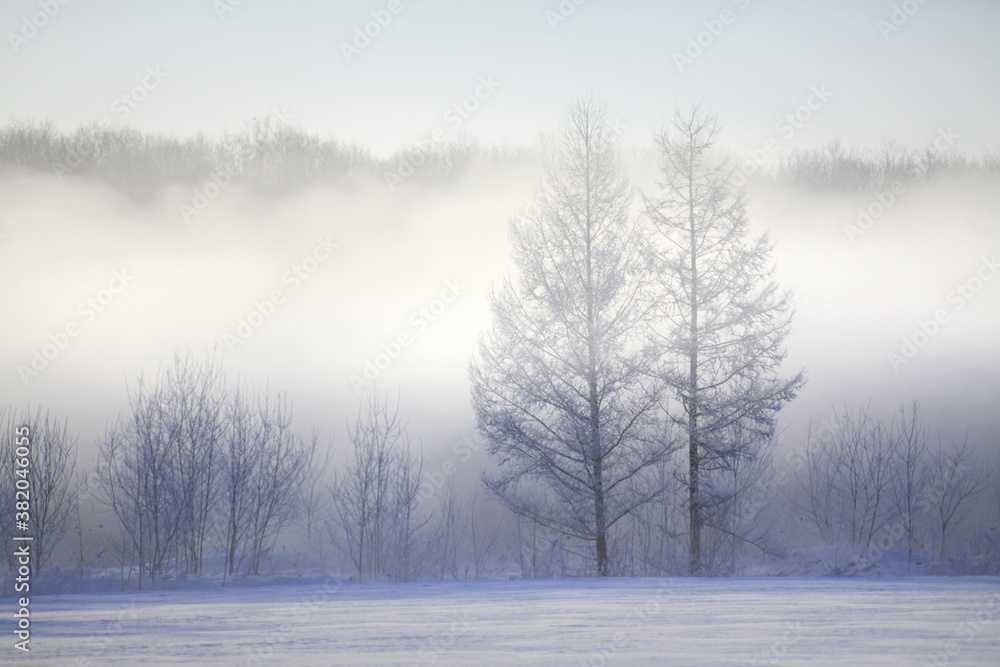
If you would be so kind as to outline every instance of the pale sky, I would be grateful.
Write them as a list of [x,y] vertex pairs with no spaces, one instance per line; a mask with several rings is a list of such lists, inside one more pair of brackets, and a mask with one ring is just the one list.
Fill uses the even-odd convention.
[[[264,0],[74,1],[63,6],[29,39],[11,41],[40,10],[38,0],[5,0],[0,15],[5,44],[0,51],[0,119],[49,117],[61,130],[109,117],[122,123],[110,105],[141,82],[149,66],[167,74],[123,122],[139,129],[181,134],[237,129],[244,120],[281,109],[291,114],[302,128],[387,153],[444,126],[452,137],[467,133],[488,142],[533,143],[541,129],[557,125],[570,98],[594,93],[607,100],[623,128],[626,144],[643,145],[673,106],[701,100],[720,113],[730,147],[747,151],[774,134],[777,121],[807,101],[812,86],[824,86],[833,94],[782,147],[811,146],[839,137],[847,145],[874,145],[886,136],[917,147],[931,143],[939,126],[952,126],[961,137],[957,147],[972,153],[1000,149],[1000,3],[990,0],[902,3],[915,12],[890,33],[894,2],[866,0],[831,2],[735,0],[660,2],[565,1],[562,6],[576,8],[565,20],[549,25],[560,11],[560,2],[399,0],[397,15],[388,12],[390,2],[269,2]],[[444,124],[443,113],[475,91],[480,77],[492,77],[500,85],[458,129]],[[371,11],[392,18],[349,62],[341,47],[372,19]],[[679,72],[675,59],[701,31],[706,48]],[[719,21],[722,11],[730,11],[728,25]]]

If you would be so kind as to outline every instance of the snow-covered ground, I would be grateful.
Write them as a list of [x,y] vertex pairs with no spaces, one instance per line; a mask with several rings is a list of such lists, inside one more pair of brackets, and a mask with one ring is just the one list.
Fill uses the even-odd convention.
[[[239,665],[769,665],[1000,665],[1000,577],[816,578],[650,579],[587,579],[357,585],[332,579],[238,587],[42,596],[32,600],[32,665],[226,664]],[[13,656],[9,638],[0,663]]]

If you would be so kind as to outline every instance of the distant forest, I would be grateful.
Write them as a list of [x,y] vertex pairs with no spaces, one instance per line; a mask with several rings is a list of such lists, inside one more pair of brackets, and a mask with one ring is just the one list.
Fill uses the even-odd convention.
[[[352,176],[376,176],[391,185],[397,173],[411,183],[445,183],[461,175],[469,166],[479,163],[512,163],[541,160],[541,150],[514,146],[484,146],[468,138],[445,142],[419,141],[387,158],[377,158],[364,148],[311,134],[272,115],[245,123],[241,130],[216,137],[198,136],[179,138],[141,132],[128,128],[96,123],[61,133],[48,120],[14,121],[0,129],[0,172],[30,170],[99,180],[134,198],[144,200],[165,185],[196,186],[221,177],[263,194],[278,196],[319,185],[345,181]],[[782,183],[849,193],[866,192],[891,185],[895,180],[912,181],[947,175],[984,175],[1000,173],[1000,153],[988,153],[977,157],[933,147],[911,148],[888,140],[874,148],[845,147],[838,141],[767,160],[762,168],[750,167],[745,173]],[[740,163],[750,156],[736,155]]]

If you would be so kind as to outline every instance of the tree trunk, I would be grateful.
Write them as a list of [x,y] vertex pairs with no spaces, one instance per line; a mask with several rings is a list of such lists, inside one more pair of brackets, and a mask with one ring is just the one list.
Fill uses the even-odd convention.
[[[689,557],[689,574],[694,575],[700,571],[701,549],[701,510],[699,502],[699,472],[700,461],[698,436],[698,297],[697,248],[696,225],[694,207],[693,162],[689,160],[688,184],[689,192],[688,196],[689,212],[691,288],[690,350],[688,423],[689,447],[689,522],[690,526]],[[693,157],[693,148],[689,155]]]
[[594,467],[595,475],[595,516],[597,566],[599,575],[603,577],[609,575],[606,533],[607,533],[604,500],[602,460],[600,458],[595,461]]
[[689,412],[691,420],[689,426],[689,507],[690,538],[689,547],[689,574],[696,575],[700,569],[701,545],[701,530],[702,526],[700,508],[698,499],[699,491],[699,454],[696,433],[697,412],[693,406]]

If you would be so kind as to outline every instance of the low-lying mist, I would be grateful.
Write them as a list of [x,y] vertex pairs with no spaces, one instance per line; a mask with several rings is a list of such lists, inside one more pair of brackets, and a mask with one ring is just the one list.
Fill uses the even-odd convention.
[[[296,429],[305,435],[314,424],[337,451],[344,448],[345,421],[355,415],[361,394],[375,385],[400,394],[402,410],[432,461],[474,430],[466,372],[479,332],[489,323],[488,292],[508,269],[507,228],[510,217],[527,206],[542,170],[534,160],[471,160],[458,174],[439,182],[405,182],[391,189],[379,170],[357,171],[329,185],[316,185],[283,194],[260,195],[236,179],[163,187],[141,202],[100,180],[22,170],[0,174],[0,197],[5,214],[0,227],[0,257],[7,286],[0,298],[9,323],[0,331],[6,362],[0,385],[6,403],[42,405],[69,419],[70,430],[80,434],[81,465],[85,467],[106,424],[127,406],[127,391],[139,375],[153,376],[179,351],[217,351],[228,374],[287,393],[294,406]],[[849,194],[761,177],[748,182],[752,227],[773,234],[778,281],[794,292],[795,323],[788,345],[787,369],[807,368],[809,382],[799,398],[780,413],[784,447],[804,442],[810,423],[833,417],[833,408],[869,403],[879,413],[919,399],[931,431],[946,440],[968,437],[983,450],[997,450],[1000,418],[994,406],[1000,391],[1000,286],[996,252],[1000,245],[1000,178],[996,174],[945,174]],[[637,186],[649,191],[656,171],[646,158],[633,158],[631,166]]]

